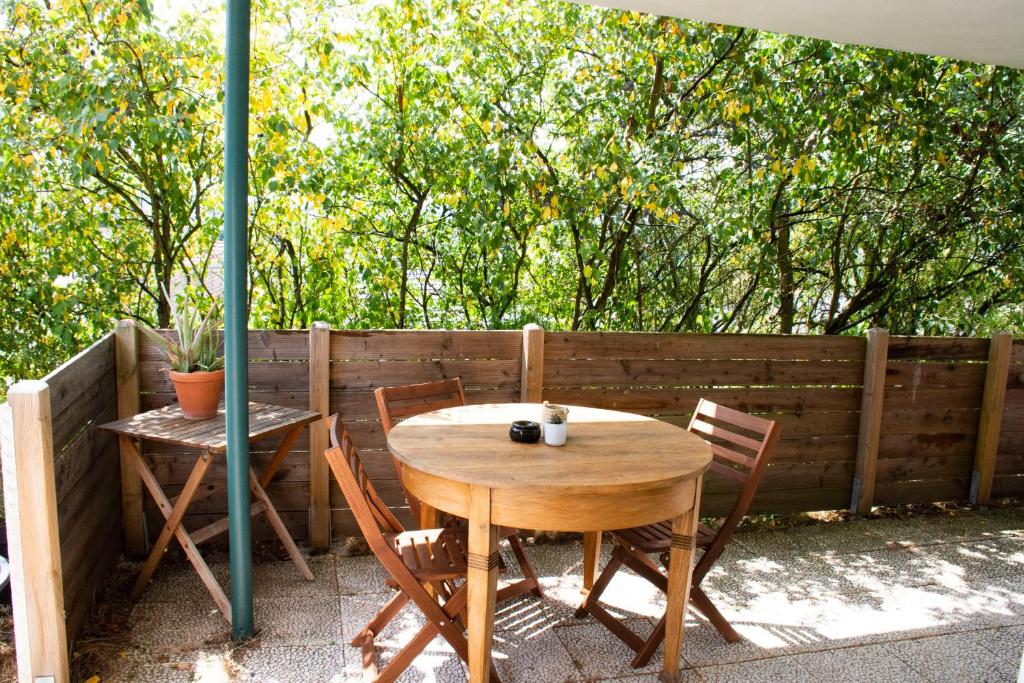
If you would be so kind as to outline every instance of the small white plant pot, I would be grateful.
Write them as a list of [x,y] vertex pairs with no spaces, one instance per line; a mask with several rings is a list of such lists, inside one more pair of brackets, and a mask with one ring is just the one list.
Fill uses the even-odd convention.
[[567,422],[557,423],[558,424],[549,423],[544,425],[544,436],[545,444],[551,446],[561,446],[565,444],[567,435]]

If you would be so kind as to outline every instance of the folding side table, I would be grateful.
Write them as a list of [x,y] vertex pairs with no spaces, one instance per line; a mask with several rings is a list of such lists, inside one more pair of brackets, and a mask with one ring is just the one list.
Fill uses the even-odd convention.
[[[227,448],[223,404],[216,417],[201,421],[185,419],[177,404],[99,426],[119,435],[124,449],[166,521],[132,589],[131,598],[137,599],[147,585],[173,536],[177,538],[185,553],[226,619],[231,622],[231,604],[196,546],[228,530],[228,518],[219,519],[191,533],[181,524],[190,504],[223,490],[227,484],[201,486],[209,467],[217,456],[224,456]],[[321,417],[317,412],[251,402],[249,406],[249,442],[283,434],[280,446],[259,476],[250,468],[250,487],[255,499],[250,508],[250,516],[264,514],[304,579],[312,581],[314,577],[264,489],[281,465],[304,428]],[[169,499],[142,455],[140,445],[145,439],[200,450],[196,462],[180,494]]]

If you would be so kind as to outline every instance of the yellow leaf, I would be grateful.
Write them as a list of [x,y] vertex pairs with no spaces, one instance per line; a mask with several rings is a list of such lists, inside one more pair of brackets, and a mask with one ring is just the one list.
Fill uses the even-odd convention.
[[586,265],[588,266],[585,266],[583,271],[584,275],[585,278],[589,280],[592,276],[592,269],[590,265]]
[[948,164],[948,159],[944,152],[940,151],[937,155],[936,159],[940,165],[945,166]]
[[541,219],[545,221],[550,220],[552,213],[550,207],[545,207],[541,214]]
[[613,162],[609,168],[609,170],[613,173],[617,172],[618,168],[617,163]]
[[509,216],[510,212],[510,205],[506,202],[503,207],[502,212],[505,217]]
[[491,122],[486,120],[481,123],[481,127],[485,134],[490,133],[492,126]]
[[780,160],[776,159],[772,164],[771,166],[771,170],[776,173],[780,173],[781,171],[781,164]]

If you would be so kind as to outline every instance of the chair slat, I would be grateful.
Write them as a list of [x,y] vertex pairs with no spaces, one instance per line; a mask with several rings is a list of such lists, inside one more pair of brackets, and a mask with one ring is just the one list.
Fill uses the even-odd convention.
[[724,440],[743,447],[755,452],[759,451],[761,446],[761,442],[751,438],[738,434],[723,427],[697,419],[691,421],[690,429]]
[[749,469],[755,465],[757,459],[730,450],[719,444],[709,443],[714,455],[745,467]]
[[768,433],[775,423],[771,420],[730,408],[702,399],[699,403],[695,414],[706,416],[710,418],[731,424],[763,436]]
[[710,467],[710,471],[743,484],[742,483],[746,483],[748,476],[734,469],[713,460]]

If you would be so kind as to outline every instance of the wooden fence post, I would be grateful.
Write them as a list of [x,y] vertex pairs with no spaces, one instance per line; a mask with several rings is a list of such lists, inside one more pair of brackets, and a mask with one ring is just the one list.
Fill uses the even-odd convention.
[[[309,534],[311,547],[315,549],[328,549],[331,542],[329,488],[329,470],[324,455],[329,439],[328,430],[322,422],[314,422],[309,427],[309,471],[310,483]],[[326,418],[329,414],[330,366],[330,326],[324,322],[314,322],[309,331],[309,377],[310,409],[319,412]]]
[[55,488],[50,394],[48,385],[42,381],[24,381],[16,384],[8,391],[9,410],[4,411],[2,464],[7,532],[10,552],[11,582],[18,678],[23,683],[51,680],[55,683],[67,683],[69,679],[69,663],[65,616],[60,543]]
[[986,504],[990,502],[1008,377],[1013,337],[1010,332],[996,332],[991,338],[979,422],[972,479],[970,489],[970,503]]
[[888,359],[888,344],[889,336],[887,330],[880,328],[873,328],[868,331],[860,419],[859,426],[855,472],[849,511],[860,514],[864,514],[870,511],[874,498],[884,396],[886,370]]
[[521,402],[528,403],[538,403],[542,401],[543,391],[544,357],[544,329],[537,324],[529,323],[523,329],[523,347],[521,381]]
[[[139,331],[133,320],[121,320],[116,323],[115,338],[117,404],[117,419],[129,418],[141,412],[139,352]],[[119,436],[121,494],[122,498],[122,523],[125,553],[132,556],[144,556],[148,549],[148,542],[143,505],[142,482],[127,453],[131,446],[129,437]]]

